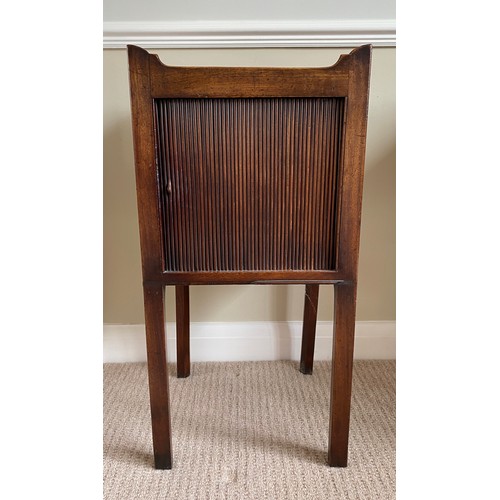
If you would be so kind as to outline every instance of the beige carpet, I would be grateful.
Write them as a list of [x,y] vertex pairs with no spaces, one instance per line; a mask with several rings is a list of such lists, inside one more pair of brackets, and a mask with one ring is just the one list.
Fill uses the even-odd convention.
[[104,368],[104,494],[105,500],[174,499],[184,500],[221,499],[395,499],[395,361],[356,361],[354,371],[349,466],[343,470],[326,466],[326,453],[328,430],[330,362],[315,362],[313,376],[302,375],[298,370],[298,363],[289,361],[271,362],[219,363],[193,363],[191,377],[177,380],[174,375],[175,364],[170,366],[170,378],[174,460],[174,468],[168,471],[156,471],[153,467],[146,364],[107,364]]

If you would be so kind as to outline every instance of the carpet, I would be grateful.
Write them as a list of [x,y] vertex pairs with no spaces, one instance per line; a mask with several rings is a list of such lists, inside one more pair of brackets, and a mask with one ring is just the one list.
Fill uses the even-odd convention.
[[175,365],[169,365],[173,438],[173,470],[157,471],[153,467],[147,372],[145,363],[104,364],[104,500],[177,499],[183,500],[224,499],[378,499],[389,500],[395,497],[395,361],[355,361],[354,368],[348,468],[329,468],[326,463],[329,412],[330,362],[315,362],[313,376],[300,374],[297,361],[274,361],[270,362],[223,362],[193,363],[190,378],[180,379],[175,378]]

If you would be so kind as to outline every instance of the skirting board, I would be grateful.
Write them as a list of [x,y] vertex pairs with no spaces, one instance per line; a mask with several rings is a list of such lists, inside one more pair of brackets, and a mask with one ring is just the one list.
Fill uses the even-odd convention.
[[[191,323],[191,361],[257,361],[286,359],[299,360],[301,343],[302,321],[285,322]],[[141,362],[146,361],[145,325],[118,325],[106,324],[104,328],[103,363]],[[358,321],[356,327],[354,357],[358,359],[396,359],[396,321]],[[319,360],[331,360],[333,331],[332,322],[318,320],[317,327],[314,359]],[[166,323],[168,361],[176,362],[175,323]]]

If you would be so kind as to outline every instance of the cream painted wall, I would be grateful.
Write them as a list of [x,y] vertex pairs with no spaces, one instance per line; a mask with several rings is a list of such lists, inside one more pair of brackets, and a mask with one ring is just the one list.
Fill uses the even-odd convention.
[[[141,280],[140,254],[136,203],[126,50],[104,50],[104,322],[116,324],[144,324]],[[359,276],[357,321],[395,320],[395,48],[375,48],[373,55],[364,193]],[[216,286],[192,287],[191,312],[192,321],[206,322],[243,321],[271,321],[300,320],[302,316],[303,286],[259,286]],[[347,53],[350,49],[167,49],[155,51],[166,64],[179,65],[263,66],[323,66],[333,64],[342,53]],[[333,286],[321,286],[318,320],[331,320],[333,312]],[[170,322],[175,318],[173,291],[170,286],[167,290],[167,317]]]
[[351,0],[347,3],[343,0],[309,0],[305,2],[301,0],[254,0],[250,2],[236,2],[232,0],[214,0],[207,2],[200,0],[187,0],[180,2],[169,0],[150,0],[139,2],[132,0],[105,0],[103,4],[104,21],[158,21],[229,20],[241,21],[256,20],[279,20],[289,19],[302,21],[313,19],[341,19],[345,20],[360,19],[395,19],[395,0]]

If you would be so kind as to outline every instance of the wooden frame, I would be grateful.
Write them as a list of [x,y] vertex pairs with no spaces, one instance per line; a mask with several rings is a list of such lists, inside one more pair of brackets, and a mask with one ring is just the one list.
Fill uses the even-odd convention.
[[[172,67],[163,65],[158,57],[138,47],[128,45],[132,116],[147,336],[148,364],[153,430],[153,442],[156,468],[171,468],[172,462],[167,367],[164,334],[164,286],[175,285],[177,306],[178,376],[189,376],[189,284],[253,284],[300,283],[306,285],[302,352],[300,368],[303,373],[312,373],[312,365],[319,284],[335,285],[335,333],[332,368],[331,412],[328,463],[332,466],[346,466],[349,423],[357,275],[371,49],[367,44],[354,50],[329,68],[248,68]],[[237,265],[234,253],[224,241],[236,237],[221,221],[219,243],[227,245],[225,265],[210,262],[206,270],[194,264],[182,271],[166,262],[174,253],[166,253],[167,237],[185,238],[184,253],[177,260],[199,251],[197,229],[205,227],[203,220],[181,234],[182,218],[188,217],[182,196],[188,187],[175,186],[178,222],[168,223],[167,216],[173,212],[171,185],[161,180],[167,177],[164,164],[180,162],[180,154],[167,159],[173,144],[183,148],[183,138],[174,135],[170,122],[161,129],[170,103],[181,102],[186,114],[194,117],[186,130],[197,134],[200,119],[195,103],[210,104],[217,114],[219,109],[230,109],[231,117],[248,104],[256,120],[271,108],[277,117],[277,108],[283,100],[290,109],[301,109],[299,116],[316,123],[323,117],[320,127],[330,127],[327,137],[337,130],[335,159],[317,133],[313,138],[308,127],[302,135],[306,152],[299,151],[308,166],[301,169],[299,187],[294,187],[299,205],[308,211],[310,224],[302,223],[306,236],[297,229],[287,244],[300,254],[300,265],[276,264],[277,243],[265,234],[263,222],[256,232],[259,243],[260,267],[246,263]],[[233,196],[224,209],[236,228],[243,209],[237,198],[241,192],[249,192],[251,186],[238,179],[238,196],[225,177],[218,185],[222,196]],[[319,212],[332,217],[327,234],[331,241],[328,245],[323,243],[324,230],[315,224],[315,189],[331,196],[329,208]],[[282,138],[291,131],[281,124],[281,132],[264,147],[260,142],[260,157],[247,159],[244,168],[262,168],[262,156],[269,155],[270,143],[275,145],[274,151],[292,147]],[[320,164],[335,163],[335,172],[331,187],[322,188],[320,176],[307,188],[310,163]],[[190,139],[193,145],[186,145],[185,164],[201,159],[207,141],[198,133],[200,139]],[[253,195],[262,206],[244,217],[252,223],[253,217],[264,219],[275,204],[262,205],[263,191]],[[188,170],[197,201],[217,196],[207,192],[207,186],[196,182],[196,172]],[[337,123],[332,125],[311,98],[335,108]],[[274,163],[265,176],[266,182],[278,182],[282,173]],[[321,250],[333,265],[317,264],[312,254]],[[251,117],[234,122],[243,131],[253,121]],[[235,134],[227,124],[218,131],[218,140],[226,134]],[[211,166],[215,173],[222,156],[214,153],[215,163]],[[166,111],[158,111],[158,102],[164,102]],[[266,251],[274,252],[275,256],[266,260]],[[211,240],[207,243],[212,250],[218,244]],[[265,189],[255,182],[252,189]],[[228,148],[238,148],[237,139]],[[299,168],[291,160],[289,169]],[[208,223],[215,219],[205,214]],[[287,254],[282,244],[278,251]],[[231,165],[237,160],[223,160]],[[311,237],[316,242],[311,250]],[[246,248],[237,250],[243,255]],[[302,212],[293,216],[300,219]]]

